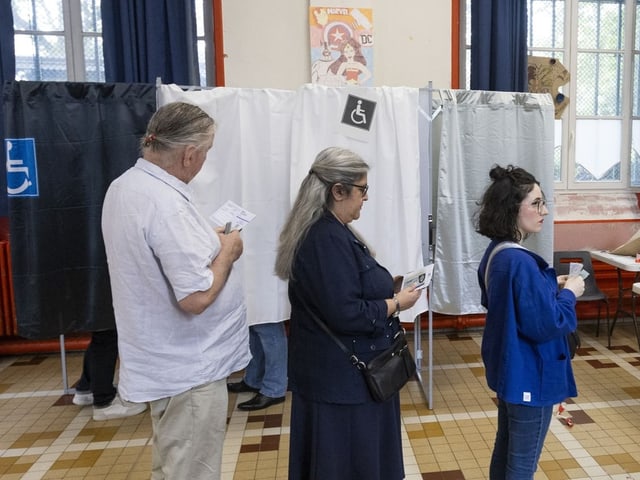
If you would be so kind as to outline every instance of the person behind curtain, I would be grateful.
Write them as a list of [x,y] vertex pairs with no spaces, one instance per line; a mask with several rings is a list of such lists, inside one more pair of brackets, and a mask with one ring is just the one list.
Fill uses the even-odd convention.
[[224,234],[222,228],[214,229],[193,204],[189,183],[201,169],[214,139],[215,121],[198,106],[176,101],[160,107],[151,118],[141,144],[142,158],[109,185],[103,205],[102,227],[110,276],[120,355],[119,392],[124,399],[133,402],[149,402],[153,430],[152,479],[219,479],[227,416],[228,398],[225,379],[230,373],[243,369],[249,362],[250,356],[246,310],[239,270],[233,266],[243,252],[243,243],[238,230]]
[[360,217],[360,211],[368,197],[367,174],[369,167],[358,154],[343,148],[329,147],[319,153],[301,184],[296,200],[280,234],[275,267],[276,275],[288,282],[288,294],[291,305],[289,344],[289,388],[292,392],[289,468],[289,480],[398,480],[404,478],[401,433],[399,393],[384,403],[373,401],[361,373],[344,353],[310,315],[311,310],[363,361],[367,362],[389,346],[400,327],[397,313],[413,306],[421,294],[414,286],[394,293],[394,279],[386,269],[377,263],[363,239],[349,224]]
[[284,322],[270,322],[254,323],[249,325],[250,345],[252,357],[241,381],[228,383],[227,388],[230,393],[252,392],[255,396],[238,404],[238,409],[248,411],[263,409],[284,402],[287,389],[287,340]]
[[474,221],[477,232],[491,239],[478,268],[482,304],[487,310],[481,348],[488,386],[498,395],[498,421],[496,438],[490,466],[490,479],[533,479],[552,416],[553,405],[577,394],[566,335],[577,328],[576,300],[584,291],[584,280],[580,277],[556,276],[555,270],[538,254],[523,248],[507,248],[496,253],[489,266],[489,285],[484,285],[488,259],[495,247],[503,241],[520,243],[529,236],[541,231],[548,211],[544,195],[536,178],[524,169],[510,165],[505,168],[495,165],[490,172],[491,182],[483,194]]
[[124,400],[117,394],[117,390],[113,383],[118,356],[117,337],[117,332],[115,328],[92,332],[90,343],[84,355],[82,374],[76,385],[76,391],[72,399],[73,403],[80,406],[93,405],[93,420],[101,421],[127,417],[136,415],[145,411],[148,405],[142,403],[131,403]]

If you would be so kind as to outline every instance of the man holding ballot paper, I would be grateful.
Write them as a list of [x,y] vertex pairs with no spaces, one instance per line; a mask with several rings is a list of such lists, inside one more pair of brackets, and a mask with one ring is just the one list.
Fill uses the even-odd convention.
[[226,376],[244,368],[250,360],[249,339],[243,290],[238,269],[233,266],[243,252],[243,243],[238,230],[214,229],[193,203],[189,183],[199,172],[213,143],[215,128],[214,120],[198,106],[177,102],[161,106],[152,117],[141,143],[142,157],[110,185],[104,201],[102,227],[112,289],[120,355],[119,393],[126,401],[150,404],[153,431],[152,479],[220,479],[222,450],[226,428],[228,395],[226,387]]

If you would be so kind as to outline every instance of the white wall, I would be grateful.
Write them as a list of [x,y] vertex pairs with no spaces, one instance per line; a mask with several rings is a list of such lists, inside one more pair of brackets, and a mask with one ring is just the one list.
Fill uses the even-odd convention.
[[[301,85],[310,82],[310,69],[308,0],[224,0],[222,20],[225,61],[225,85],[229,87],[296,89]],[[451,88],[451,2],[442,0],[370,0],[373,13],[375,42],[374,51],[374,86],[397,86],[424,87],[432,80],[434,88]],[[329,0],[325,6],[331,6],[336,3]]]

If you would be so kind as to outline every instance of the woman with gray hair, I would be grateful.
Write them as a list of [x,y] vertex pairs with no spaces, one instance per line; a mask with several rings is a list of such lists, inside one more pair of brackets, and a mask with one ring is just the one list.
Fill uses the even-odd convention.
[[314,319],[314,315],[324,322],[343,343],[365,363],[391,345],[395,333],[400,329],[397,313],[413,306],[421,294],[414,286],[394,293],[394,278],[385,268],[377,263],[363,239],[349,224],[360,217],[360,211],[368,196],[367,174],[369,167],[359,155],[347,149],[330,146],[319,153],[302,183],[297,198],[281,233],[275,267],[276,275],[289,282],[289,297],[291,305],[289,348],[289,387],[293,394],[292,401],[289,466],[289,480],[357,480],[398,480],[404,478],[401,438],[399,394],[384,402],[374,401],[359,370]]

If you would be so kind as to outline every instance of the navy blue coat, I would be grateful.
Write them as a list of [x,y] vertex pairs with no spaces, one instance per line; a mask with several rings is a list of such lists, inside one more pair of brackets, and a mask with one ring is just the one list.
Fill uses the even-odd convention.
[[389,346],[399,327],[397,320],[388,318],[385,299],[393,298],[393,279],[390,273],[376,262],[364,244],[358,241],[351,231],[328,212],[311,227],[296,256],[289,285],[289,297],[291,304],[289,347],[289,388],[312,401],[341,404],[354,404],[373,402],[361,373],[350,362],[349,358],[317,324],[302,305],[301,299],[324,321],[350,351],[366,362]]

